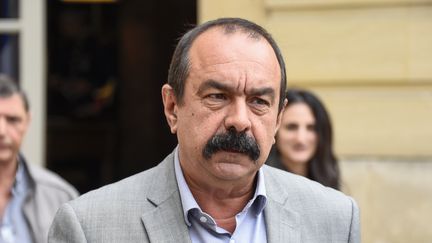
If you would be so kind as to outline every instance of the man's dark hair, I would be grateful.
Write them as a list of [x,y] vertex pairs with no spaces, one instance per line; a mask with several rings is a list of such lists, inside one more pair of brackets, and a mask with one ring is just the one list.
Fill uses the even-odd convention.
[[264,37],[271,46],[275,53],[280,67],[281,75],[280,91],[279,112],[282,108],[285,97],[286,81],[286,75],[285,64],[280,50],[276,43],[269,33],[262,27],[250,21],[239,18],[220,18],[197,26],[184,34],[179,41],[172,58],[168,75],[168,84],[173,88],[177,101],[181,104],[183,101],[184,89],[186,80],[189,74],[190,62],[189,55],[189,51],[195,39],[204,32],[214,27],[223,27],[226,34],[234,33],[239,30],[247,34],[252,38],[257,39]]
[[0,74],[0,98],[7,98],[14,95],[14,94],[18,94],[21,98],[23,102],[26,113],[27,112],[29,111],[29,104],[28,99],[26,93],[22,90],[18,84],[9,77],[3,74]]

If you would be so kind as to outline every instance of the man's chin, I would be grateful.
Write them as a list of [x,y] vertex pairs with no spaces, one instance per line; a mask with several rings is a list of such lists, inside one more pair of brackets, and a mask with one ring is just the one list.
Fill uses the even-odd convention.
[[219,162],[218,167],[215,174],[219,179],[227,181],[235,181],[240,179],[243,178],[251,173],[251,171],[254,171],[255,169],[246,167],[240,164]]
[[11,163],[9,162],[14,161],[15,157],[14,154],[9,151],[0,150],[0,164]]
[[223,150],[225,151],[219,151],[213,154],[210,159],[214,159],[218,161],[226,161],[226,163],[235,163],[239,161],[237,160],[248,160],[252,161],[249,155],[244,153],[233,151],[227,151]]
[[220,151],[214,154],[213,154],[209,161],[213,161],[210,163],[216,163],[214,164],[221,168],[225,168],[224,170],[229,172],[231,170],[242,170],[248,167],[252,166],[256,166],[258,162],[251,159],[248,154],[233,152],[224,151]]

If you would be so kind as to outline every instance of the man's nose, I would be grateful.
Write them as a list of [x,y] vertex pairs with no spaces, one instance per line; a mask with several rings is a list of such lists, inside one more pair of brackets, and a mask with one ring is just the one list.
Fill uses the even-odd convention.
[[225,126],[227,130],[231,128],[231,127],[235,128],[237,132],[241,132],[249,130],[251,126],[249,111],[248,107],[245,101],[234,101],[229,109],[225,119]]

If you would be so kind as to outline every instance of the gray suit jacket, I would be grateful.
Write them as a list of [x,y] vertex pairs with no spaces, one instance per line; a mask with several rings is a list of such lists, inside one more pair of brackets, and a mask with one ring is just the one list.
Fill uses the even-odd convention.
[[30,188],[23,205],[23,211],[31,232],[34,243],[47,243],[48,231],[57,210],[61,205],[68,201],[78,197],[78,192],[68,183],[57,175],[45,169],[32,164],[25,161],[24,157],[20,156],[20,160],[23,160],[23,165],[27,168],[29,179]]
[[[190,242],[188,229],[183,216],[181,202],[175,177],[173,153],[166,158],[156,167],[86,194],[77,199],[65,204],[59,209],[50,230],[49,237],[49,242],[156,242],[171,243]],[[358,208],[353,200],[339,192],[299,176],[263,165],[268,200],[264,211],[266,223],[268,241],[273,243],[280,242],[360,242]]]

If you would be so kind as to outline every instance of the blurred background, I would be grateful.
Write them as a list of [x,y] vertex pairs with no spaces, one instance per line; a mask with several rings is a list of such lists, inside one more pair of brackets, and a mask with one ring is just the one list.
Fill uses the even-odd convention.
[[361,208],[362,230],[362,242],[370,243],[393,242],[432,242],[432,228],[429,222],[432,212],[432,0],[210,0],[19,0],[0,0],[0,71],[17,79],[28,93],[31,103],[32,123],[24,144],[24,153],[29,161],[44,166],[59,173],[82,193],[154,166],[175,147],[176,139],[170,133],[163,114],[160,89],[166,78],[170,59],[178,37],[191,26],[218,17],[244,17],[266,27],[279,44],[286,59],[289,87],[309,88],[321,97],[331,114],[335,132],[336,151],[341,161],[343,180],[343,191],[356,199]]

